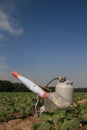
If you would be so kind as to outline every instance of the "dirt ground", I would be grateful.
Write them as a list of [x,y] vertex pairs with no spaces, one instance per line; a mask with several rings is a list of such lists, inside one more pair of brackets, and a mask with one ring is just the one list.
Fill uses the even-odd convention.
[[79,104],[86,103],[87,103],[87,99],[82,99],[84,100],[79,100],[78,102]]
[[[6,123],[7,122],[2,122],[0,125],[0,130],[34,130],[32,126],[32,122],[40,122],[41,120],[40,119],[33,116],[30,116],[25,119],[20,119],[10,120],[10,121]],[[78,130],[87,130],[87,125],[85,126],[84,126],[81,128],[75,129]],[[87,102],[87,99],[82,100],[78,101],[78,103],[83,103]]]
[[40,120],[40,119],[33,116],[31,116],[25,119],[19,119],[11,120],[7,123],[5,122],[0,124],[0,130],[34,130],[32,126],[32,122],[39,122]]

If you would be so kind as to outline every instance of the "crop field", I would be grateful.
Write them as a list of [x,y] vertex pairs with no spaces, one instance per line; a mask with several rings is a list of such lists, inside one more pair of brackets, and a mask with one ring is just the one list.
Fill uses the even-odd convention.
[[[47,112],[44,112],[41,116],[41,120],[44,122],[34,122],[33,125],[34,129],[37,130],[74,130],[75,128],[79,128],[75,130],[78,130],[82,128],[86,127],[87,130],[87,101],[86,103],[78,104],[77,101],[80,100],[87,99],[87,92],[74,92],[74,102],[70,109],[64,110],[58,109],[51,113]],[[26,118],[32,115],[33,115],[32,109],[33,103],[34,105],[33,99],[37,96],[31,92],[0,92],[0,122],[8,122],[9,120],[23,118],[21,119]]]
[[74,92],[74,98],[76,101],[84,99],[87,99],[87,92]]
[[1,92],[0,95],[0,122],[3,121],[7,121],[11,119],[18,118],[23,116],[27,116],[31,114],[32,113],[32,109],[31,109],[33,104],[32,99],[33,98],[36,96],[32,93],[25,92],[21,93],[23,92],[15,92],[17,93],[13,92]]

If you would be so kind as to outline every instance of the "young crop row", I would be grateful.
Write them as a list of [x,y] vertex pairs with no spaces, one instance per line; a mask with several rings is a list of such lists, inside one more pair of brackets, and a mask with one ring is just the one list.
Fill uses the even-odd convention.
[[87,92],[74,92],[74,100],[78,101],[77,100],[87,99]]
[[[35,129],[36,130],[69,130],[67,129],[72,130],[75,128],[77,128],[81,126],[79,125],[84,125],[84,122],[87,123],[87,103],[81,104],[76,103],[77,100],[86,99],[87,99],[87,93],[85,92],[77,92],[73,94],[75,95],[74,96],[75,104],[74,102],[71,108],[66,110],[58,109],[51,113],[47,112],[46,112],[41,115],[41,119],[45,122],[35,123],[33,125]],[[32,107],[34,103],[32,99],[33,99],[37,96],[36,95],[30,92],[20,92],[22,93],[16,92],[8,92],[2,93],[1,91],[0,96],[0,122],[5,121],[7,121],[11,119],[18,118],[22,118],[31,114],[32,114]]]
[[32,110],[32,108],[31,110],[33,104],[32,99],[32,98],[36,96],[32,93],[30,92],[25,93],[27,92],[23,93],[25,92],[21,93],[23,92],[19,93],[19,92],[14,93],[16,92],[1,92],[0,95],[0,121],[7,121],[11,119],[16,118],[20,116],[21,117],[26,115],[26,116],[30,114],[31,114]]

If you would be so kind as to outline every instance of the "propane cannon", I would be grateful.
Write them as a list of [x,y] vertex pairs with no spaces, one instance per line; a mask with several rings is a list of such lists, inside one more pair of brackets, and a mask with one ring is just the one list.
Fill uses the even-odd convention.
[[[73,83],[70,81],[65,77],[61,77],[61,76],[57,78],[55,78],[48,83],[47,86],[43,87],[42,88],[37,85],[30,80],[24,77],[15,71],[11,74],[18,79],[29,89],[33,92],[37,94],[43,99],[44,99],[44,105],[43,107],[44,109],[41,108],[41,112],[45,111],[49,111],[51,112],[55,110],[57,108],[62,108],[60,109],[67,108],[72,104],[73,100]],[[58,81],[58,83],[55,88],[55,92],[49,92],[49,93],[45,91],[46,89],[46,87],[49,91],[48,87],[49,83],[52,83],[50,82],[54,80],[57,79]],[[39,103],[38,96],[37,97],[37,101],[35,105],[35,111],[38,103]],[[44,90],[42,89],[45,88]]]
[[51,112],[55,110],[53,109],[59,108],[63,109],[67,108],[72,104],[73,100],[73,82],[69,81],[66,77],[61,77],[61,76],[57,78],[54,79],[58,79],[58,82],[55,88],[55,92],[47,93],[47,97],[45,101],[44,100],[45,107],[45,111],[50,111]]

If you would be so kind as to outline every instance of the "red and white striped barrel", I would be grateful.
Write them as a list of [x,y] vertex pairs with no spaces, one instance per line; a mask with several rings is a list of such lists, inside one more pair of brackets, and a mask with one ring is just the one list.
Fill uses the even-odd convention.
[[29,89],[33,92],[39,95],[42,99],[46,99],[46,92],[37,85],[30,80],[24,77],[15,71],[11,74],[18,79]]

